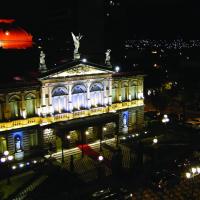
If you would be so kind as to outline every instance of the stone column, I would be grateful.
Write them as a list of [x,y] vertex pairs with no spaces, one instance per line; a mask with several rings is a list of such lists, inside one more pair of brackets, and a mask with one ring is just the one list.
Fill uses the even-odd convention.
[[69,94],[67,95],[69,96],[68,103],[69,107],[69,111],[72,112],[73,107],[72,109],[72,84],[69,84],[68,87]]
[[41,100],[40,93],[38,90],[36,93],[36,114],[40,115],[41,113],[41,107],[40,109],[41,105]]
[[96,139],[98,139],[99,143],[99,151],[101,152],[102,151],[102,147],[103,133],[103,126],[104,125],[100,124],[96,126],[94,126],[94,131],[96,135]]
[[128,99],[130,102],[132,98],[131,95],[131,81],[129,79],[128,86]]
[[118,101],[122,102],[120,101],[122,101],[121,90],[121,86],[122,82],[120,80],[118,83]]
[[84,156],[84,145],[86,142],[86,134],[85,136],[86,127],[85,129],[84,127],[80,129],[81,139],[81,145],[82,155],[82,159]]
[[87,82],[86,86],[87,88],[87,98],[86,96],[87,100],[87,108],[90,109],[91,107],[90,93],[90,82]]
[[49,113],[52,114],[53,113],[52,100],[52,86],[49,86],[48,89],[48,93],[49,99],[48,99]]
[[41,102],[42,110],[41,111],[44,116],[47,114],[46,105],[46,90],[45,86],[42,86],[41,91]]
[[106,106],[108,104],[108,100],[106,88],[107,83],[108,82],[104,81],[104,89],[103,93],[104,105]]
[[45,96],[47,95],[45,93],[45,89],[44,85],[41,89],[41,104],[42,106],[46,106],[46,100]]
[[137,83],[135,87],[135,92],[136,90],[135,95],[136,99],[138,99],[138,95],[139,91],[138,80]]
[[26,104],[24,96],[24,93],[22,93],[21,100],[21,115],[24,119],[25,118],[27,117]]
[[110,106],[112,103],[112,79],[110,78],[108,82],[109,82],[109,93],[108,102]]

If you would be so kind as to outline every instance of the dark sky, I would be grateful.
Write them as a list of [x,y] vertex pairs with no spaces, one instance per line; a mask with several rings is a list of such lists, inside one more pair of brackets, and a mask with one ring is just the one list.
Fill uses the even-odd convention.
[[[116,22],[120,31],[127,31],[127,37],[132,37],[134,34],[138,36],[145,37],[151,36],[156,38],[163,37],[177,37],[179,36],[187,38],[200,38],[200,30],[199,26],[200,12],[200,6],[196,0],[196,2],[184,0],[121,0],[121,10],[116,14],[121,23]],[[0,17],[6,17],[15,18],[22,24],[27,25],[31,30],[37,30],[41,31],[45,30],[52,30],[54,26],[58,28],[57,24],[63,24],[62,28],[67,30],[73,23],[73,16],[76,15],[75,6],[75,0],[67,0],[63,2],[55,1],[41,2],[33,0],[30,0],[25,2],[22,1],[8,2],[3,6],[1,8]],[[91,12],[86,11],[85,14],[89,14]],[[100,0],[90,0],[93,1],[102,1]],[[95,19],[93,19],[93,20],[95,24]]]
[[157,36],[161,35],[166,36],[180,36],[188,38],[199,37],[200,30],[198,24],[200,18],[200,14],[199,10],[200,6],[196,3],[195,5],[191,0],[190,2],[173,0],[151,1],[151,0],[147,2],[143,0],[139,3],[130,3],[130,6],[127,8],[128,12],[127,12],[129,17],[132,21],[132,25],[137,29],[135,33],[148,34]]

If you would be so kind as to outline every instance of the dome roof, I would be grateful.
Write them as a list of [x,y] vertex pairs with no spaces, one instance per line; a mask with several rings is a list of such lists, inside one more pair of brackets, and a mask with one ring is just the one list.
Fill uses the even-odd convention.
[[24,29],[14,24],[15,20],[13,19],[0,19],[0,48],[7,49],[25,49],[33,46],[32,38],[32,35],[24,30]]

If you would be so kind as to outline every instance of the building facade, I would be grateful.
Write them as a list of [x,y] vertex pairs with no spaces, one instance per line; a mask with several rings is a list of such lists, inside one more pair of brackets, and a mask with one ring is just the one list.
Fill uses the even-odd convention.
[[115,137],[122,134],[128,134],[143,127],[144,104],[143,97],[143,75],[131,73],[117,73],[103,66],[78,60],[41,74],[38,78],[36,85],[11,88],[5,88],[0,90],[0,155],[7,149],[19,160],[29,156],[38,155],[44,155],[50,149],[55,152],[59,151],[63,148],[68,149],[76,146],[80,144],[91,143],[97,141]]

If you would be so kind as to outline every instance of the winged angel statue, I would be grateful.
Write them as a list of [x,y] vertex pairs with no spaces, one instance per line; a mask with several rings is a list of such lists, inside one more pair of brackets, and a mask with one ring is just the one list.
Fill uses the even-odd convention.
[[75,46],[74,51],[74,55],[77,54],[79,54],[78,50],[80,46],[80,41],[82,37],[82,35],[80,35],[80,32],[78,36],[76,36],[72,33],[74,32],[71,32],[74,43],[74,48]]

